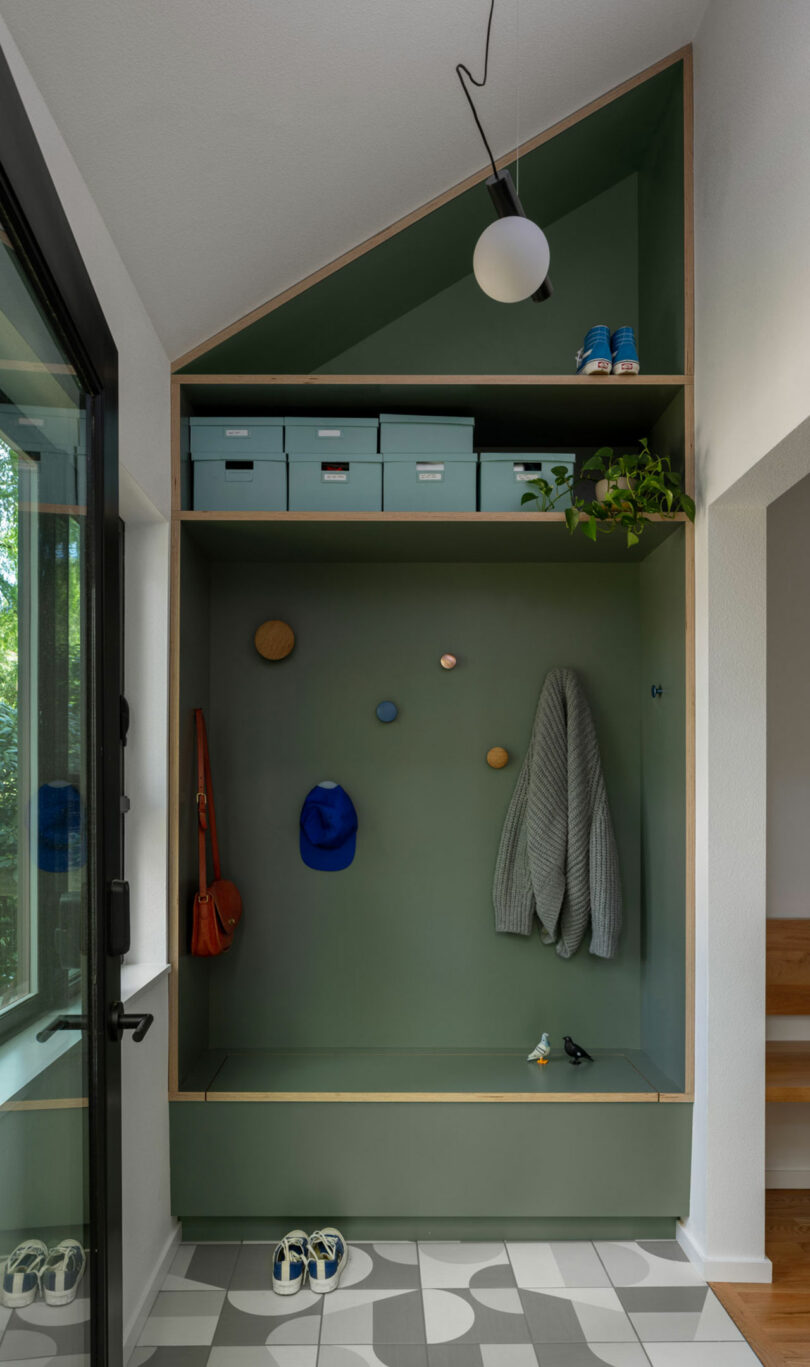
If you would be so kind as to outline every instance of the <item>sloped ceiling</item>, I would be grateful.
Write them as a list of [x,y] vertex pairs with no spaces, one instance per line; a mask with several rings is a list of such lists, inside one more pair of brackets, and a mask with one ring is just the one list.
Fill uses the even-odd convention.
[[[479,73],[488,0],[158,0],[0,0],[0,9],[73,154],[169,355],[178,356],[243,314],[477,170],[484,162],[483,149],[453,71],[459,59]],[[478,103],[497,157],[693,38],[707,0],[497,0],[489,82]]]

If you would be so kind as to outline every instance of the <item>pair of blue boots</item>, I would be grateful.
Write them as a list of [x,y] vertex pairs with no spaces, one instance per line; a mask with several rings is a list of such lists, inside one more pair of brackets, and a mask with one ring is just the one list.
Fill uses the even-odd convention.
[[638,375],[640,370],[637,347],[633,328],[628,326],[622,327],[611,333],[608,326],[598,325],[591,328],[586,335],[583,346],[577,355],[577,375],[611,374],[616,375]]

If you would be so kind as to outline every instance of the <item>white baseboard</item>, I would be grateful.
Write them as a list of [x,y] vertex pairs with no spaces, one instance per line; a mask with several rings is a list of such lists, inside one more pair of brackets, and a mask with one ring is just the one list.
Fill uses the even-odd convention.
[[708,1258],[680,1221],[676,1227],[676,1237],[679,1244],[702,1277],[708,1282],[729,1282],[772,1283],[772,1262],[768,1257],[729,1259]]
[[181,1237],[182,1227],[178,1221],[166,1241],[152,1277],[145,1289],[136,1308],[124,1329],[123,1360],[125,1364],[129,1362],[142,1332],[160,1288],[167,1274],[175,1255]]
[[788,1169],[780,1168],[778,1169],[766,1169],[765,1180],[765,1186],[769,1189],[810,1189],[810,1169],[806,1168]]

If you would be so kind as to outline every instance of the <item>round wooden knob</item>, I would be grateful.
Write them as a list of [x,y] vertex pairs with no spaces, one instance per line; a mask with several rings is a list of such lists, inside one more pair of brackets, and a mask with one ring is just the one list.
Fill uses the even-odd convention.
[[254,636],[254,644],[259,654],[266,659],[276,661],[287,657],[293,649],[295,644],[295,636],[293,630],[286,622],[279,620],[268,620],[260,625]]
[[488,765],[495,769],[500,769],[506,766],[509,761],[509,753],[505,748],[498,746],[492,748],[487,752],[486,759]]
[[445,653],[440,658],[440,664],[443,669],[447,670],[451,670],[457,666],[457,659],[452,653]]

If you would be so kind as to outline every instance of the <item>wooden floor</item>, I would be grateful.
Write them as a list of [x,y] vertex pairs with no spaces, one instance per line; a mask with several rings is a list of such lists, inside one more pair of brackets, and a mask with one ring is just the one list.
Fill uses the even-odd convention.
[[769,1041],[767,1045],[766,1064],[766,1101],[783,1103],[810,1102],[810,1041]]
[[768,1190],[766,1209],[766,1251],[773,1264],[773,1284],[769,1286],[748,1284],[714,1283],[712,1288],[766,1367],[810,1367],[810,1190]]

